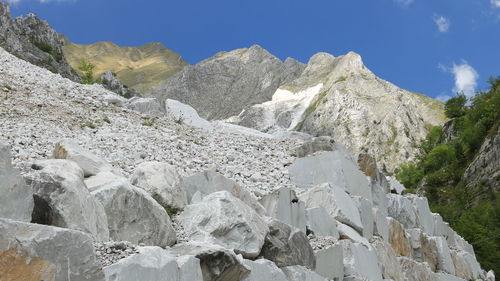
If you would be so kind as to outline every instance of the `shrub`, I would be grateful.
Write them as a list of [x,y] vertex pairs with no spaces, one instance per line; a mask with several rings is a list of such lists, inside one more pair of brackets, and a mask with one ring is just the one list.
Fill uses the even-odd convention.
[[93,77],[94,77],[94,73],[93,72],[95,67],[96,66],[89,62],[90,61],[81,60],[80,64],[81,65],[77,68],[83,72],[82,83],[85,84],[93,84],[95,81]]

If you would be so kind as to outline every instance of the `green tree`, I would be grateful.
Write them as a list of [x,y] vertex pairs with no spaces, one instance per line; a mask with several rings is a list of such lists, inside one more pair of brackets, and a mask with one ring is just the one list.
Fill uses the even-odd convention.
[[95,83],[94,76],[94,71],[95,65],[85,60],[81,60],[80,65],[78,68],[79,70],[83,72],[82,83],[85,84],[91,84]]
[[461,116],[465,115],[465,105],[467,101],[466,95],[462,94],[458,94],[457,97],[452,98],[447,101],[445,105],[445,114],[448,118],[452,118],[461,117]]

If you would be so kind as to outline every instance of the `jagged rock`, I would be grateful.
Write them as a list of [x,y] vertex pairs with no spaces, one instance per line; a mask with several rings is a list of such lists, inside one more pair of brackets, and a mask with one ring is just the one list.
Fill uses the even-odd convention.
[[[283,271],[287,277],[289,281],[327,281],[327,279],[303,266],[288,266],[282,268]],[[334,281],[338,281],[340,280],[336,280]]]
[[306,234],[306,224],[305,207],[305,203],[299,200],[295,193],[292,189],[286,187],[282,187],[273,192],[262,197],[259,201],[266,210],[268,215],[276,219],[293,226],[298,228]]
[[183,185],[182,180],[175,167],[166,163],[158,162],[143,162],[137,166],[130,178],[130,182],[134,185],[143,189],[148,193],[163,206],[178,210],[183,209],[187,202],[186,192],[182,188]]
[[468,252],[469,253],[474,256],[475,256],[473,246],[464,239],[453,230],[450,227],[450,230],[447,236],[446,235],[447,242],[450,248],[456,249]]
[[366,246],[367,247],[369,247],[369,241],[365,238],[358,232],[352,228],[346,225],[339,222],[338,225],[338,230],[340,235],[340,239],[349,239],[353,241],[354,242],[362,244]]
[[267,236],[260,256],[274,262],[277,266],[282,267],[296,265],[302,265],[313,270],[315,266],[315,259],[313,250],[306,235],[301,231],[277,220],[272,220],[269,224],[269,233]]
[[266,236],[269,231],[268,227],[262,218],[251,208],[243,202],[226,191],[220,191],[208,195],[199,202],[187,206],[184,210],[177,218],[182,224],[190,241],[209,242],[231,249],[247,258],[254,258],[258,256],[261,251]]
[[384,240],[380,238],[375,238],[371,242],[371,244],[374,248],[378,257],[379,263],[381,264],[383,271],[383,275],[384,279],[388,279],[396,281],[403,281],[405,280],[403,272],[400,264],[397,258],[396,253],[392,247]]
[[335,143],[334,139],[328,136],[322,136],[320,137],[314,137],[309,140],[306,141],[299,146],[294,149],[294,154],[298,157],[304,157],[312,154],[319,151],[333,151],[335,148],[334,143]]
[[245,265],[241,255],[237,255],[232,251],[213,244],[209,245],[205,243],[189,243],[185,244],[177,244],[168,251],[177,256],[180,255],[192,255],[199,259],[202,273],[204,281],[224,281],[243,280],[250,272],[250,268]]
[[405,280],[412,281],[439,281],[438,277],[431,269],[427,263],[420,263],[416,261],[406,257],[399,257],[398,259],[402,268],[406,278]]
[[46,68],[55,73],[60,73],[61,75],[74,81],[80,81],[80,79],[73,69],[69,65],[63,53],[63,36],[59,34],[45,21],[38,18],[33,14],[29,14],[25,17],[19,17],[14,20],[11,16],[9,8],[7,3],[0,2],[0,47],[22,59],[39,66]]
[[176,234],[172,226],[169,216],[163,207],[158,204],[147,192],[139,188],[133,186],[123,180],[109,183],[110,184],[102,184],[102,187],[91,192],[91,193],[104,207],[106,214],[111,239],[119,241],[125,240],[136,244],[143,243],[147,245],[154,245],[164,247],[173,245],[176,241]]
[[336,220],[331,217],[325,210],[323,207],[315,207],[313,208],[306,209],[306,219],[307,229],[313,232],[317,236],[329,236],[333,237],[337,239],[339,238],[339,233],[337,228],[337,224]]
[[293,79],[300,73],[303,68],[302,64],[290,60],[284,63],[257,45],[255,45],[247,49],[240,49],[229,52],[222,52],[193,66],[188,66],[178,73],[169,78],[157,88],[153,89],[152,94],[162,102],[168,99],[176,99],[195,108],[204,119],[224,119],[237,114],[249,106],[269,100],[280,84]]
[[424,232],[433,237],[435,230],[435,220],[433,215],[430,210],[427,198],[421,197],[412,196],[410,197],[414,204],[417,216],[418,225],[422,228]]
[[413,258],[418,261],[420,262],[424,261],[422,259],[421,253],[422,239],[423,232],[422,229],[418,228],[411,228],[413,229],[408,229],[406,230],[410,237],[410,243],[413,250]]
[[323,207],[329,215],[333,217],[340,222],[344,223],[354,228],[358,231],[362,232],[363,228],[359,211],[354,202],[348,194],[338,186],[326,183],[310,189],[299,195],[300,199],[305,202],[307,208],[319,207]]
[[344,275],[343,254],[343,250],[341,245],[333,245],[315,252],[316,266],[314,271],[329,280],[334,280],[339,281],[343,279]]
[[34,205],[32,192],[29,186],[27,186],[24,180],[21,176],[18,170],[14,169],[11,163],[11,147],[8,145],[0,143],[0,217],[21,221],[30,222]]
[[435,274],[440,281],[465,281],[467,280],[445,273],[439,272]]
[[434,213],[433,213],[435,229],[434,230],[434,235],[437,236],[442,236],[446,238],[447,238],[449,234],[451,229],[450,230],[449,224],[444,222],[443,219],[440,214]]
[[482,277],[482,271],[480,266],[474,256],[467,252],[463,251],[459,251],[451,250],[450,252],[454,267],[455,267],[455,275],[461,278],[468,280],[475,280]]
[[108,266],[103,269],[106,277],[106,281],[133,281],[137,280],[150,281],[164,280],[165,281],[177,281],[179,276],[179,270],[175,258],[162,248],[158,247],[139,247],[139,253],[123,259],[112,265]]
[[408,234],[403,227],[399,222],[392,218],[388,218],[389,228],[389,242],[398,255],[409,257],[411,258],[413,255],[410,239]]
[[235,182],[212,170],[208,170],[183,178],[183,187],[186,193],[187,201],[192,203],[194,195],[198,192],[200,199],[205,196],[214,192],[221,191],[227,191],[251,207],[260,215],[267,215],[266,211],[262,205],[255,199],[253,195],[244,188]]
[[455,273],[455,269],[448,245],[445,238],[441,237],[428,236],[424,234],[421,237],[421,252],[422,260],[428,263],[432,270],[435,271],[440,270],[448,273],[454,275]]
[[105,72],[100,76],[100,82],[104,87],[105,88],[117,94],[126,98],[129,98],[138,94],[124,86],[121,81],[117,78],[111,70],[109,70]]
[[371,190],[365,175],[359,170],[354,162],[350,159],[345,150],[339,147],[334,152],[322,152],[315,155],[296,159],[289,168],[289,173],[291,181],[298,186],[308,188],[319,184],[328,183],[344,188],[348,194],[360,196],[372,202]]
[[418,222],[417,216],[415,208],[410,199],[400,195],[396,194],[388,194],[389,204],[388,212],[390,217],[394,218],[399,222],[406,228],[414,228],[419,227]]
[[56,159],[63,159],[70,160],[76,163],[83,171],[85,177],[94,176],[100,172],[109,171],[113,171],[113,167],[104,160],[100,158],[96,155],[89,151],[79,146],[75,140],[67,139],[57,143],[52,156]]
[[194,256],[190,255],[182,256],[176,259],[179,270],[179,281],[203,281],[203,276],[200,264],[200,260]]
[[388,210],[389,200],[383,187],[378,184],[371,183],[371,187],[373,202],[373,204],[384,216],[388,216]]
[[487,281],[495,281],[495,274],[493,270],[489,270],[487,273],[486,277]]
[[174,119],[176,123],[189,125],[190,126],[209,130],[212,128],[212,124],[206,120],[200,117],[195,109],[188,105],[175,100],[167,99],[163,102],[166,113]]
[[129,109],[137,111],[141,113],[154,116],[158,116],[159,117],[164,115],[165,114],[160,104],[155,98],[151,98],[133,97],[126,102],[125,107]]
[[391,176],[387,176],[386,178],[389,184],[390,190],[395,193],[400,194],[402,194],[406,188],[395,178]]
[[56,226],[78,230],[89,233],[98,241],[104,241],[109,239],[109,233],[105,210],[99,201],[92,196],[83,181],[83,171],[75,162],[66,160],[53,159],[38,161],[32,166],[36,171],[28,180],[34,195],[34,206],[32,222],[43,224]]
[[383,280],[381,271],[378,264],[378,259],[374,249],[370,249],[359,243],[354,243],[349,240],[342,240],[338,242],[342,245],[343,250],[344,262],[344,274],[346,277],[351,276],[355,276],[368,279],[368,280],[381,281]]
[[92,192],[101,188],[106,187],[112,185],[125,185],[129,184],[129,180],[128,179],[124,177],[111,172],[105,171],[101,172],[94,176],[89,177],[84,179],[85,185],[87,186],[88,190]]
[[[379,192],[385,195],[385,194],[390,192],[390,184],[386,178],[384,174],[379,168],[376,159],[371,155],[365,153],[361,153],[358,157],[358,165],[361,171],[369,178],[371,185],[372,189],[372,193],[374,194]],[[374,197],[374,204],[378,205],[377,204]]]
[[288,281],[288,280],[284,273],[272,262],[268,260],[264,259],[259,259],[254,261],[248,260],[244,260],[244,264],[251,270],[249,275],[241,280],[246,281],[261,281],[265,280],[282,281]]
[[0,266],[0,276],[6,280],[37,280],[54,281],[58,280],[93,281],[104,281],[104,275],[96,258],[91,237],[85,233],[68,229],[21,222],[4,219],[0,219]]
[[389,231],[389,224],[386,216],[377,208],[373,208],[372,211],[373,211],[374,223],[374,234],[379,236],[383,238],[385,241],[389,241],[389,236],[390,238]]
[[353,197],[354,202],[355,202],[358,209],[359,210],[363,227],[362,235],[367,239],[371,239],[374,233],[374,219],[375,221],[373,214],[373,205],[371,202],[364,198],[358,197]]

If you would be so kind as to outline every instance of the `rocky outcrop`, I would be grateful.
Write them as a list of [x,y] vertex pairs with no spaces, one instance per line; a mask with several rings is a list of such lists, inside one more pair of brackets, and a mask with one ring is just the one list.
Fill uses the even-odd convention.
[[267,214],[272,217],[295,227],[306,233],[306,227],[305,206],[304,202],[300,201],[296,195],[294,191],[289,188],[285,187],[281,187],[273,192],[264,196],[260,201],[260,202],[264,207],[267,210]]
[[76,73],[70,66],[64,56],[63,52],[64,38],[59,34],[45,21],[40,19],[35,14],[29,14],[25,17],[19,17],[12,20],[8,4],[0,1],[0,47],[22,59],[34,64],[45,68],[55,73],[59,73],[64,77],[68,78],[74,81],[79,81],[80,79]]
[[158,98],[163,104],[166,99],[174,99],[191,106],[196,109],[202,118],[209,119],[224,119],[238,114],[244,109],[256,104],[269,100],[278,87],[283,83],[294,79],[303,70],[303,65],[291,59],[283,62],[259,46],[255,45],[247,49],[240,49],[229,52],[222,52],[193,66],[188,66],[178,73],[169,78],[158,87],[152,90],[151,95]]
[[99,77],[100,84],[101,84],[107,89],[117,94],[126,98],[130,98],[139,94],[137,93],[121,83],[121,82],[115,75],[111,70],[109,70],[105,72]]

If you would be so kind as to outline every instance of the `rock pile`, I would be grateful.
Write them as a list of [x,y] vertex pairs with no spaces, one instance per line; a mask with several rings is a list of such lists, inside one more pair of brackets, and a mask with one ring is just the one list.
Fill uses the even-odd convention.
[[[426,198],[390,193],[391,183],[385,179],[374,161],[363,161],[363,173],[354,159],[341,144],[315,140],[308,146],[299,138],[289,136],[275,137],[238,127],[205,121],[211,125],[198,128],[178,121],[170,115],[158,116],[138,113],[126,108],[124,99],[98,86],[80,85],[20,60],[0,49],[0,85],[9,85],[0,89],[0,143],[0,204],[0,280],[171,280],[175,281],[242,280],[369,280],[422,281],[475,280],[494,281],[494,273],[482,270],[475,257],[473,247],[451,229],[438,214],[430,213]],[[292,156],[301,145],[301,159]],[[23,206],[14,212],[2,206]]]

